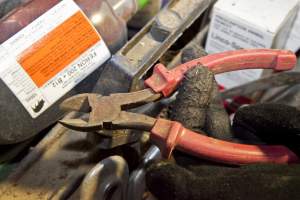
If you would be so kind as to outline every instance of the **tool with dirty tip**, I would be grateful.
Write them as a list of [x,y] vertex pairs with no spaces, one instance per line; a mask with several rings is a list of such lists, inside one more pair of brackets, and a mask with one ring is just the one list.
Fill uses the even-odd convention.
[[296,63],[296,57],[292,52],[280,50],[257,49],[243,50],[232,51],[205,56],[180,65],[169,71],[161,64],[156,65],[152,76],[144,82],[148,88],[140,91],[129,93],[119,93],[108,96],[102,96],[98,94],[83,94],[72,97],[62,103],[63,110],[72,110],[90,113],[87,121],[80,119],[72,119],[59,121],[65,126],[71,129],[87,132],[91,131],[122,129],[133,129],[150,131],[150,135],[151,141],[159,147],[163,156],[170,157],[174,148],[202,158],[218,162],[230,164],[241,164],[271,162],[274,163],[292,163],[300,161],[298,156],[285,146],[277,145],[249,145],[233,143],[216,139],[202,135],[196,133],[183,127],[179,122],[159,118],[157,119],[145,115],[124,111],[127,109],[133,108],[169,96],[174,92],[188,70],[200,65],[207,67],[215,73],[220,73],[237,70],[253,68],[269,68],[279,71],[288,70],[294,67]]

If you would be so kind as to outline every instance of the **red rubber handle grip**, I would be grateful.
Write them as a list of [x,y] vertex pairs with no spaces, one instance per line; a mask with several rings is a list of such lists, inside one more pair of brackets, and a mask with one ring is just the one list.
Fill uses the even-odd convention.
[[204,159],[227,164],[239,164],[262,163],[296,163],[300,161],[297,155],[286,147],[279,145],[249,145],[233,143],[220,140],[205,136],[187,129],[182,126],[179,122],[171,121],[163,119],[158,119],[155,125],[151,131],[151,140],[161,149],[162,153],[166,157],[170,157],[171,154],[174,148]]
[[296,64],[297,60],[295,55],[293,52],[284,50],[258,49],[252,49],[248,50],[240,50],[230,51],[223,53],[213,54],[190,61],[186,63],[182,64],[171,70],[168,70],[164,65],[160,64],[156,65],[153,72],[152,76],[145,81],[145,85],[153,89],[156,93],[161,93],[165,96],[169,96],[177,87],[183,78],[185,73],[190,69],[198,65],[202,65],[207,67],[211,69],[215,74],[231,71],[246,69],[273,69],[279,71],[292,69]]

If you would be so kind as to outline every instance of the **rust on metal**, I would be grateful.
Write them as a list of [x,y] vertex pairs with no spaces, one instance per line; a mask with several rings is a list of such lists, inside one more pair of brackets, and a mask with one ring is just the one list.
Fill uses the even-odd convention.
[[110,129],[132,128],[144,130],[150,130],[155,122],[154,118],[139,114],[122,111],[122,109],[127,109],[134,108],[141,105],[155,101],[161,98],[161,94],[153,92],[151,89],[145,89],[140,91],[129,93],[119,93],[113,94],[109,96],[104,96],[93,94],[85,94],[74,96],[62,103],[61,108],[67,109],[81,111],[83,107],[89,109],[84,109],[89,112],[89,119],[86,121],[82,119],[73,119],[61,120],[60,123],[69,128],[75,130],[87,132],[98,131],[104,129],[112,130]]

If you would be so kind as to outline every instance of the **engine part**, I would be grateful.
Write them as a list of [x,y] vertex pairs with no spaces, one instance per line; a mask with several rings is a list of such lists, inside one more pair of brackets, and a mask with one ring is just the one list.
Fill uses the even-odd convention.
[[[86,173],[97,163],[103,158],[114,153],[114,149],[102,150],[111,148],[110,142],[104,143],[100,143],[101,151],[94,143],[90,143],[90,140],[86,140],[88,133],[75,133],[62,127],[61,125],[56,125],[47,135],[28,155],[5,181],[1,183],[0,189],[2,195],[0,199],[7,199],[13,196],[16,199],[48,199],[52,196],[57,196],[56,193],[60,193],[62,196],[66,195],[70,195],[69,190],[73,191],[82,181]],[[124,62],[128,63],[132,59],[131,56],[136,52],[145,60],[149,59],[151,62],[135,62],[133,69],[129,64],[121,68],[127,72],[131,70],[137,74],[139,69],[151,69],[152,66],[169,47],[174,44],[183,33],[193,22],[207,11],[206,8],[210,6],[210,1],[204,0],[194,0],[190,1],[180,0],[173,0],[167,5],[167,9],[161,10],[160,14],[167,17],[166,21],[171,20],[170,16],[163,13],[174,10],[177,16],[183,16],[180,21],[181,25],[176,27],[168,39],[164,46],[158,42],[154,42],[155,45],[147,45],[140,46],[139,39],[153,41],[150,32],[146,38],[144,33],[148,31],[149,27],[155,22],[156,18],[149,22],[150,26],[147,26],[147,30],[143,30],[137,34],[136,38],[125,46],[127,51],[132,53],[121,54],[125,49],[119,51],[119,55],[124,59],[114,59],[115,66],[122,66]],[[129,84],[120,84],[123,91],[128,91],[132,88],[139,88],[139,85]],[[104,90],[109,93],[114,91],[114,83]],[[156,104],[150,107],[150,110],[145,108],[148,114],[152,113],[153,109],[157,110]],[[137,50],[143,47],[143,51],[152,52],[150,55],[141,53]],[[119,78],[117,73],[112,80]],[[113,66],[110,73],[114,73]],[[98,149],[96,152],[92,151],[94,148]],[[196,8],[187,6],[191,4]],[[99,83],[98,89],[102,87]],[[135,80],[135,84],[140,82]],[[161,27],[158,23],[157,28]],[[127,144],[127,142],[118,144]],[[110,85],[107,82],[106,86]]]
[[103,160],[98,164],[92,168],[82,181],[81,185],[78,189],[80,194],[78,197],[76,194],[77,190],[69,199],[77,199],[88,200],[101,199],[120,200],[125,200],[126,198],[128,181],[129,177],[129,170],[126,161],[122,157],[118,156],[112,156]]
[[99,93],[105,95],[116,92],[127,92],[130,90],[137,90],[142,88],[142,81],[146,73],[158,60],[167,50],[181,35],[195,20],[205,13],[206,9],[210,6],[211,2],[210,0],[191,0],[189,1],[172,1],[161,10],[154,19],[150,21],[147,25],[118,52],[113,56],[105,67],[94,89],[94,93]]
[[[158,60],[167,50],[182,34],[197,18],[202,20],[202,16],[206,16],[206,11],[212,2],[209,0],[193,0],[188,2],[184,1],[171,1],[133,38],[119,51],[110,59],[99,79],[93,91],[93,92],[103,94],[103,95],[115,92],[123,92],[132,91],[140,89],[145,75]],[[125,141],[129,138],[131,138],[132,133],[128,130],[119,130],[114,132],[104,131],[108,132],[110,136],[117,135],[120,140]],[[112,143],[109,138],[106,138],[108,143]]]
[[[63,96],[58,98],[58,101],[50,100],[53,104],[46,110],[35,118],[31,116],[22,104],[37,96],[35,93],[25,96],[20,94],[26,94],[34,90],[30,87],[35,87],[39,88],[45,85],[39,85],[35,82],[33,86],[23,89],[16,85],[27,85],[34,80],[31,79],[25,83],[23,76],[18,75],[18,79],[14,77],[12,79],[18,82],[12,87],[17,88],[14,92],[9,88],[4,80],[3,76],[9,76],[1,74],[0,87],[0,112],[10,114],[0,117],[0,124],[2,128],[0,132],[0,144],[11,144],[26,140],[47,127],[63,116],[63,113],[58,109],[59,101],[75,94],[91,91],[94,86],[103,67],[98,68],[80,83],[76,82],[77,86],[64,91]],[[124,0],[122,5],[115,6],[113,1],[109,3],[105,0],[95,0],[91,1],[83,0],[75,0],[80,7],[100,34],[112,53],[116,52],[119,49],[127,42],[127,35],[126,22],[137,10],[137,2],[134,0]],[[58,0],[40,1],[36,0],[32,0],[25,3],[0,20],[0,26],[1,32],[0,37],[1,57],[1,61],[5,62],[0,64],[10,66],[10,64],[6,63],[3,57],[7,57],[6,54],[2,55],[2,51],[6,51],[3,46],[5,42],[18,32],[42,16],[51,8],[62,3]],[[36,74],[38,80],[42,79],[45,75],[34,72],[42,67],[36,66],[34,70],[30,68],[37,62],[33,60],[29,64],[30,71],[23,72],[25,77],[32,73]],[[37,107],[31,106],[34,112],[40,111],[45,104],[45,99],[50,99],[46,97],[36,102]],[[54,49],[62,49],[52,45],[49,52],[55,57]],[[13,74],[23,70],[25,64],[20,64],[21,70],[8,68],[15,71]],[[80,61],[86,63],[90,57]],[[54,86],[55,94],[59,90]],[[61,59],[54,58],[54,60],[62,60],[60,56],[56,55]],[[51,63],[59,68],[58,63]],[[87,70],[81,72],[83,77]],[[112,8],[112,7],[116,9],[117,15]],[[109,59],[109,55],[107,55],[105,59]],[[102,52],[105,55],[110,53]],[[39,34],[34,36],[39,38]],[[44,58],[43,54],[39,57]],[[48,60],[46,63],[53,62]],[[67,0],[63,2],[72,2]],[[56,38],[50,41],[57,40]],[[17,96],[18,93],[22,96]],[[53,83],[49,83],[51,86]],[[49,58],[50,56],[44,57]]]
[[[126,157],[131,156],[131,159],[135,160],[139,159],[131,154],[136,150],[130,147],[130,152],[128,151],[128,147],[112,149],[108,151],[100,150],[97,146],[90,143],[86,140],[87,133],[80,133],[76,134],[71,132],[58,124],[54,127],[42,141],[35,147],[31,151],[13,171],[7,178],[0,183],[1,200],[12,198],[17,200],[30,199],[36,200],[53,199],[64,199],[68,197],[80,195],[80,187],[85,177],[96,164],[103,163],[101,160],[112,155],[118,155]],[[74,112],[67,116],[67,118],[78,116]],[[122,161],[122,169],[126,164]],[[127,163],[132,162],[127,158]],[[98,167],[93,169],[99,169]],[[126,170],[124,172],[126,175]]]

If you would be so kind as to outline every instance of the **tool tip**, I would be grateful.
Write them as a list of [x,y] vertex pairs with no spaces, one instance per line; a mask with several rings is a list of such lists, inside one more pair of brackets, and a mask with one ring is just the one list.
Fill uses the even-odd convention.
[[87,122],[82,119],[61,119],[63,120],[59,120],[59,123],[63,125],[65,127],[72,130],[83,132],[91,132],[98,131],[103,129],[102,123],[95,123],[91,124]]
[[83,94],[79,94],[66,99],[60,104],[60,109],[64,111],[74,111],[87,113],[91,110],[89,102],[89,97],[90,95],[94,95],[96,94],[91,94],[85,93]]

